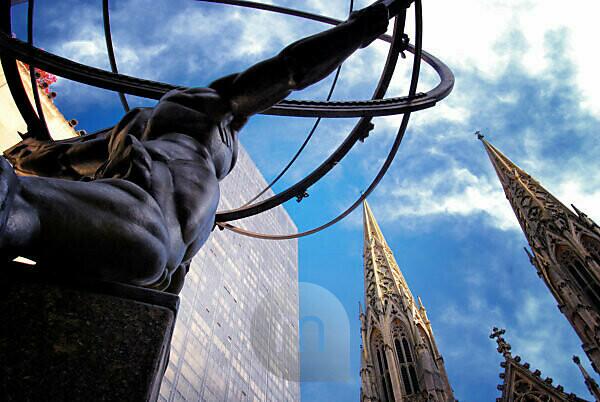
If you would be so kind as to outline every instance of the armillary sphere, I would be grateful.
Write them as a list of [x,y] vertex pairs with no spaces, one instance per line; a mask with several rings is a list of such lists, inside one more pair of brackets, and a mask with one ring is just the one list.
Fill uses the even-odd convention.
[[[285,100],[262,113],[272,115],[318,118],[301,147],[285,167],[269,185],[244,205],[236,209],[217,212],[216,225],[246,236],[272,240],[282,240],[298,238],[319,232],[342,220],[361,204],[377,186],[388,170],[397,153],[407,128],[411,112],[432,107],[452,91],[454,84],[454,76],[450,69],[438,59],[422,49],[422,0],[416,0],[413,6],[415,22],[414,43],[409,43],[409,37],[404,33],[407,14],[404,10],[395,19],[393,35],[382,35],[379,39],[390,44],[385,64],[371,99],[348,101],[331,101],[340,72],[341,66],[337,71],[326,100]],[[301,200],[307,193],[308,189],[327,174],[346,156],[356,143],[365,138],[373,127],[372,120],[376,116],[404,115],[388,155],[375,178],[355,202],[337,217],[318,227],[301,233],[276,235],[251,232],[235,226],[229,222],[259,214],[294,198]],[[0,58],[10,90],[30,133],[35,133],[37,139],[50,140],[38,92],[33,90],[35,110],[29,101],[18,72],[15,59],[29,64],[32,82],[35,82],[35,68],[81,83],[117,92],[125,110],[130,109],[124,94],[129,94],[156,100],[176,86],[119,74],[112,42],[110,23],[109,0],[103,0],[102,9],[107,50],[111,71],[90,67],[42,50],[34,46],[33,29],[34,0],[28,0],[27,43],[11,36],[11,1],[3,1],[0,12]],[[340,145],[331,153],[329,157],[304,178],[286,189],[265,199],[256,201],[265,193],[286,173],[304,149],[324,118],[353,118],[361,118]],[[342,21],[324,16],[274,5],[249,1],[229,0],[194,0],[205,2],[253,9],[297,17],[337,26]],[[409,92],[406,96],[385,98],[399,58],[404,50],[414,54]],[[439,76],[439,82],[436,87],[424,93],[417,93],[417,87],[422,61],[431,66]],[[350,1],[350,12],[353,8],[353,0]]]

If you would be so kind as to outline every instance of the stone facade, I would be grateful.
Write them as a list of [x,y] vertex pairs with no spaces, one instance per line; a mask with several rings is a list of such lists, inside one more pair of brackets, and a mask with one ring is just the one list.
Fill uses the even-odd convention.
[[592,363],[593,369],[600,373],[600,228],[584,214],[576,209],[574,213],[545,189],[534,179],[511,161],[481,136],[480,137],[501,182],[505,192],[532,250],[529,256],[539,275],[557,301],[558,306],[582,341],[582,347]]
[[361,363],[361,402],[409,402],[426,401],[447,402],[455,400],[446,372],[443,359],[437,348],[430,321],[420,299],[417,304],[367,203],[364,202],[364,240],[365,310],[360,312],[362,338]]
[[[21,116],[9,90],[4,73],[0,64],[0,109],[2,113],[0,120],[0,147],[3,151],[22,140],[18,133],[19,132],[23,133],[27,132],[27,125]],[[69,138],[76,136],[77,132],[73,129],[53,102],[40,88],[37,88],[48,127],[53,139],[57,140]],[[23,84],[29,96],[32,105],[34,105],[31,82],[28,69],[21,62],[17,62],[17,64]]]
[[[299,332],[298,253],[297,240],[275,242],[248,238],[231,232],[216,229],[192,262],[181,296],[181,305],[172,342],[170,363],[163,381],[159,401],[272,401],[291,402],[300,400],[299,367]],[[232,209],[241,206],[266,186],[266,182],[246,152],[241,148],[236,167],[222,183],[220,209]],[[263,214],[235,223],[249,230],[271,233],[293,233],[298,230],[284,209],[279,207]]]

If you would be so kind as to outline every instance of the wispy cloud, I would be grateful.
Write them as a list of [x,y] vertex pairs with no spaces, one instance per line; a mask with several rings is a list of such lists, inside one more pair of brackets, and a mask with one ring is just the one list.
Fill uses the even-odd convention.
[[[519,61],[514,61],[490,78],[477,73],[477,67],[457,68],[457,96],[453,95],[444,103],[445,107],[418,115],[409,129],[409,136],[403,145],[398,164],[383,184],[376,198],[386,211],[386,218],[411,226],[415,219],[426,217],[456,215],[468,217],[485,216],[487,224],[500,229],[519,228],[501,190],[500,184],[483,150],[472,134],[477,129],[484,129],[491,141],[566,203],[580,204],[593,217],[600,217],[600,208],[596,201],[600,189],[600,180],[595,169],[589,169],[591,161],[596,159],[599,146],[593,135],[600,127],[600,121],[583,105],[580,92],[569,84],[575,80],[576,70],[562,50],[571,47],[569,36],[558,31],[546,34],[546,56],[553,55],[559,66],[549,65],[539,72],[530,70]],[[381,127],[387,131],[397,124],[398,119],[387,119]]]

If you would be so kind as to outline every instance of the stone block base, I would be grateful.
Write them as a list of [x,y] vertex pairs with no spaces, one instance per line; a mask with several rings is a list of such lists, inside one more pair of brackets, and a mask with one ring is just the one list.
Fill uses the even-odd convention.
[[179,300],[177,296],[118,284],[88,283],[67,283],[42,277],[38,272],[23,272],[32,269],[14,265],[0,273],[3,277],[0,298],[0,399],[7,401],[153,401],[157,399],[160,385],[168,360],[169,348]]

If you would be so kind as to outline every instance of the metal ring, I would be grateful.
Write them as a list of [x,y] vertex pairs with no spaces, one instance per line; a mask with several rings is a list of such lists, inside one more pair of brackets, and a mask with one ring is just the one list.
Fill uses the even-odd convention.
[[[111,29],[110,24],[110,17],[109,0],[102,0],[103,18],[103,24],[105,39],[110,66],[113,73],[118,73],[118,71],[114,49],[113,45]],[[118,94],[122,105],[125,112],[129,112],[130,108],[126,98],[123,92],[119,92]]]
[[[282,101],[262,114],[303,117],[324,117],[337,118],[383,116],[400,114],[432,107],[438,101],[446,97],[452,89],[454,80],[452,72],[438,58],[423,52],[423,59],[434,68],[442,80],[435,88],[424,94],[417,94],[413,97],[401,97],[363,101],[328,102],[293,100]],[[101,88],[157,100],[165,93],[179,87],[172,85],[113,73],[81,64],[28,45],[4,32],[0,37],[0,49],[8,55],[74,81]],[[342,21],[334,19],[274,6],[262,5],[258,7],[259,3],[235,1],[213,0],[197,0],[239,5],[252,4],[252,8],[260,8],[268,11],[279,12],[332,24],[338,24]],[[385,35],[379,38],[390,43],[391,38]],[[414,54],[414,48],[410,45],[408,51]]]
[[[30,80],[32,88],[32,93],[42,133],[38,133],[43,137],[51,138],[49,132],[38,89],[38,83],[34,66],[30,64],[29,69]],[[32,46],[34,42],[33,33],[34,10],[35,0],[29,0],[28,3],[27,26],[27,43]]]
[[[328,159],[302,180],[285,190],[267,199],[250,206],[246,206],[231,211],[217,212],[216,222],[223,222],[236,220],[255,215],[275,207],[297,196],[305,193],[307,189],[323,177],[341,161],[359,140],[365,137],[372,127],[371,121],[373,117],[365,117],[360,120],[341,145],[330,155]],[[405,10],[395,20],[394,34],[392,42],[384,68],[378,84],[372,99],[379,99],[384,96],[391,81],[402,46],[402,35],[404,31],[406,12]],[[419,32],[423,26],[418,24],[416,28]]]
[[[339,222],[351,213],[373,192],[387,172],[397,153],[405,134],[410,117],[410,113],[406,113],[403,117],[398,133],[390,151],[384,163],[375,178],[368,187],[354,203],[347,209],[333,219],[322,225],[316,228],[298,233],[284,235],[268,234],[254,232],[243,229],[227,223],[217,223],[217,225],[223,229],[227,229],[241,235],[254,238],[266,240],[290,240],[308,236],[319,232]],[[415,16],[417,28],[416,44],[416,48],[420,50],[422,43],[422,30],[417,27],[422,25],[422,7],[421,0],[416,0],[415,5]],[[421,57],[417,51],[413,63],[413,73],[411,79],[411,85],[409,91],[409,95],[415,95],[417,87],[420,69]]]
[[[285,175],[302,153],[310,141],[320,125],[322,118],[318,117],[301,146],[287,164],[273,180],[257,194],[242,206],[248,206],[257,200],[270,189]],[[336,70],[333,81],[325,101],[330,101],[336,88],[341,71],[343,65],[340,65]],[[349,14],[352,14],[354,7],[354,0],[350,0]]]
[[[441,61],[422,51],[422,58],[437,71],[441,79],[440,84],[426,94],[382,100],[383,94],[371,101],[361,102],[324,102],[302,101],[286,101],[266,112],[270,114],[325,117],[374,116],[400,113],[430,107],[448,95],[453,87],[454,78],[452,73]],[[157,99],[165,92],[175,87],[171,85],[116,74],[80,64],[27,45],[17,39],[13,39],[5,33],[0,35],[0,48],[12,56],[37,65],[47,71],[56,73],[73,80],[104,88]],[[279,205],[295,196],[300,191],[304,191],[331,170],[348,152],[369,127],[370,118],[363,118],[340,147],[318,168],[305,178],[287,190],[257,204],[236,210],[219,213],[216,218],[220,222],[239,219],[254,215]],[[268,9],[270,11],[282,12],[333,24],[340,22],[329,18],[268,5],[257,7],[257,3],[252,3],[254,8]],[[411,46],[408,50],[418,54],[421,50]],[[218,1],[222,3],[251,3],[249,2]],[[285,109],[291,113],[280,113],[276,108]],[[391,37],[383,36],[382,40],[391,41]],[[353,114],[359,108],[362,112]],[[387,64],[385,70],[391,70]],[[303,105],[308,107],[300,107],[296,105]]]

